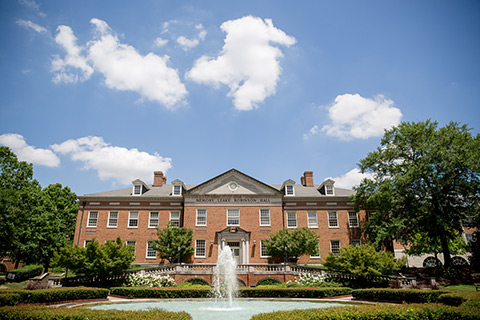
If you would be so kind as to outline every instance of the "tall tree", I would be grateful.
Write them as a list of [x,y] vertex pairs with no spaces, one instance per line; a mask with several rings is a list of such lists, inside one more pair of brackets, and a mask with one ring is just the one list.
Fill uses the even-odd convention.
[[359,164],[362,173],[368,172],[372,173],[372,177],[361,182],[354,197],[356,207],[363,209],[370,209],[370,220],[367,224],[366,231],[370,236],[370,240],[379,243],[388,239],[414,245],[410,240],[421,234],[423,241],[432,241],[432,246],[439,242],[444,258],[446,268],[452,264],[450,244],[458,238],[458,234],[463,232],[462,220],[477,215],[480,196],[480,135],[472,136],[471,131],[467,126],[452,122],[444,127],[438,128],[438,122],[427,121],[418,123],[403,122],[399,126],[386,131],[377,150],[368,154]]
[[319,237],[313,229],[305,228],[294,229],[292,232],[288,229],[281,230],[271,235],[269,239],[265,241],[267,254],[271,256],[275,256],[280,257],[285,256],[292,257],[296,262],[300,256],[306,254],[317,255],[319,252],[319,244],[318,239]]
[[174,263],[186,255],[190,254],[194,252],[194,248],[191,246],[193,238],[193,230],[187,228],[181,227],[177,227],[173,224],[169,224],[166,228],[162,229],[158,229],[158,240],[154,240],[150,242],[152,247],[156,250],[159,257],[163,260],[165,259],[169,261],[169,263]]
[[23,260],[25,263],[34,262],[35,259],[33,255],[37,248],[34,240],[35,233],[34,231],[38,222],[38,216],[34,215],[38,202],[38,196],[41,190],[39,183],[33,179],[33,165],[22,161],[18,161],[17,156],[7,147],[0,146],[0,255],[4,256],[8,256],[15,261],[15,267],[18,267],[19,261]]

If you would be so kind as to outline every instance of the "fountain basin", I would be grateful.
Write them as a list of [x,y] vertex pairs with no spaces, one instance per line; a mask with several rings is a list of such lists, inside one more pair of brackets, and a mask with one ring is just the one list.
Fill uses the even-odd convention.
[[254,315],[262,313],[300,309],[324,308],[348,306],[348,304],[337,303],[333,302],[321,302],[281,300],[237,299],[231,305],[229,301],[197,300],[171,300],[151,301],[102,304],[88,307],[89,308],[101,310],[143,310],[160,309],[177,312],[183,311],[189,313],[194,320],[212,320],[221,319],[248,320]]

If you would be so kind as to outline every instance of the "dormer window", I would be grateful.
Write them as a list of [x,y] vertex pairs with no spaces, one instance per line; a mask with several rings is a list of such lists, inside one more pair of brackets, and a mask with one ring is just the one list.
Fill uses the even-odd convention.
[[181,185],[174,185],[173,188],[173,195],[176,196],[181,196],[182,192],[182,188]]
[[138,179],[132,182],[133,184],[132,195],[137,196],[139,196],[143,194],[149,190],[149,189],[142,180]]
[[333,185],[328,185],[324,186],[326,187],[326,193],[327,197],[329,195],[334,195],[334,192]]
[[289,196],[293,196],[294,194],[294,186],[292,185],[289,185],[285,186],[285,195]]

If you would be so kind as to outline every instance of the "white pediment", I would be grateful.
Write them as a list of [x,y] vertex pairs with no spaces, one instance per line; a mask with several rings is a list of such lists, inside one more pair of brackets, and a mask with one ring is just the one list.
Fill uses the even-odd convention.
[[199,185],[188,191],[188,194],[195,195],[278,195],[280,191],[255,179],[236,170],[233,169]]

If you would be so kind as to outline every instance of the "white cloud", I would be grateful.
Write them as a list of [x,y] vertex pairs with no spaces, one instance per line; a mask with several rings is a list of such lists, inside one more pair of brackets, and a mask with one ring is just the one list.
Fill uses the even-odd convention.
[[[83,52],[84,48],[77,45],[77,39],[73,33],[72,29],[70,27],[61,25],[57,29],[57,34],[55,38],[56,43],[62,46],[66,52],[66,56],[62,59],[58,55],[53,58],[51,70],[55,73],[55,75],[52,82],[59,83],[75,83],[79,80],[84,81],[88,80],[94,71],[92,67],[88,64],[87,59]],[[79,69],[81,73],[80,78],[77,74],[70,71],[72,69]]]
[[366,173],[362,174],[359,169],[355,168],[348,172],[343,175],[333,178],[329,178],[335,181],[335,186],[341,188],[351,189],[354,186],[358,186],[360,183],[364,178],[368,178],[368,179],[372,178],[372,174],[370,173]]
[[304,140],[308,140],[311,136],[316,135],[319,131],[319,127],[316,125],[314,125],[309,131],[309,132],[304,134],[303,136]]
[[30,29],[38,33],[47,33],[48,31],[47,29],[37,24],[36,24],[29,20],[18,19],[16,22],[18,25],[26,29]]
[[187,38],[183,36],[179,36],[176,40],[176,41],[182,48],[182,49],[186,51],[195,47],[199,44],[199,40],[197,39],[187,39]]
[[39,16],[44,17],[47,15],[40,10],[40,6],[33,0],[19,0],[19,3],[24,6],[36,12]]
[[168,39],[164,39],[160,37],[157,37],[154,42],[155,46],[157,47],[161,47],[166,45],[169,41]]
[[118,38],[112,31],[106,22],[98,19],[92,19],[91,23],[95,28],[96,35],[84,48],[76,44],[76,39],[70,27],[66,26],[59,26],[56,41],[63,46],[67,53],[65,58],[56,57],[52,62],[52,69],[55,73],[54,82],[76,82],[79,76],[67,70],[74,69],[79,69],[82,73],[80,80],[87,80],[95,70],[104,75],[106,86],[113,89],[125,91],[135,91],[144,99],[160,103],[172,110],[176,105],[182,102],[187,93],[185,86],[180,80],[177,70],[168,66],[169,56],[160,56],[150,53],[145,56],[138,53],[135,48],[129,45],[120,43]]
[[384,129],[388,129],[399,124],[402,116],[401,110],[393,106],[393,101],[384,97],[383,95],[378,95],[373,99],[365,98],[357,94],[345,94],[337,96],[334,102],[328,109],[331,124],[323,126],[322,129],[327,135],[339,138],[345,140],[356,138],[366,139],[371,137],[382,136],[384,132]]
[[250,110],[255,108],[269,96],[275,94],[276,86],[281,70],[279,59],[283,55],[281,50],[272,44],[290,46],[296,43],[295,38],[287,35],[281,30],[274,27],[270,19],[263,20],[257,17],[247,16],[239,19],[227,21],[222,24],[221,28],[226,34],[225,43],[219,56],[215,58],[204,56],[198,59],[191,70],[186,74],[187,78],[196,82],[214,86],[227,85],[230,89],[229,96],[233,96],[234,107],[239,110]]
[[122,147],[113,146],[105,142],[102,137],[89,136],[73,140],[68,140],[60,144],[51,145],[51,148],[55,151],[62,154],[70,155],[71,159],[75,161],[79,161],[84,163],[84,169],[89,170],[95,170],[101,180],[111,180],[126,185],[139,178],[147,183],[152,180],[154,171],[161,171],[165,172],[172,167],[170,158],[165,158],[156,153],[150,154],[146,152],[142,152],[135,148],[129,149]]
[[45,149],[36,148],[27,144],[23,136],[19,134],[4,134],[0,136],[0,144],[9,147],[17,156],[20,161],[24,161],[38,165],[50,167],[58,167],[60,164],[60,160],[51,150]]
[[[185,52],[192,49],[199,45],[201,41],[204,41],[207,33],[202,24],[198,24],[194,26],[197,33],[193,35],[191,30],[193,26],[192,23],[182,21],[174,20],[169,20],[171,21],[164,22],[162,26],[162,31],[161,33],[165,35],[168,34],[172,40],[178,44]],[[155,42],[157,47],[164,45],[168,40],[161,38],[157,38],[159,42],[157,45],[157,39]],[[189,37],[185,36],[185,32],[189,34]]]

